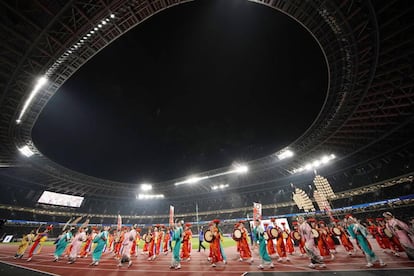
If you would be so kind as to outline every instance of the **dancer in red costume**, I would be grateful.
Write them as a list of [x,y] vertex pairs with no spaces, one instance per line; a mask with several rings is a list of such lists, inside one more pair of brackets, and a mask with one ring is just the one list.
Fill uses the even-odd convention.
[[347,251],[349,255],[351,255],[356,252],[356,250],[350,240],[348,235],[349,235],[343,226],[339,224],[339,220],[338,219],[334,219],[332,223],[333,223],[333,227],[335,227],[339,229],[341,233],[340,232],[339,238],[343,247],[344,247],[345,251]]
[[292,240],[289,234],[289,229],[287,229],[285,225],[286,225],[285,222],[280,223],[282,224],[283,232],[286,233],[285,236],[284,241],[285,239],[285,244],[286,252],[291,255],[294,253],[294,245]]
[[[275,246],[273,241],[274,240],[269,237],[270,238],[266,241],[266,245],[267,251],[269,255],[273,255],[276,254]],[[264,223],[264,227],[265,231],[268,231],[273,228],[273,223],[275,220],[276,219],[272,218],[271,219],[272,224],[268,225],[267,223]]]
[[276,249],[279,256],[278,260],[276,261],[280,262],[285,261],[289,261],[289,259],[287,257],[286,250],[284,242],[283,234],[283,230],[276,224],[276,220],[274,220],[273,223],[273,227],[277,229],[278,233],[276,244]]
[[330,252],[329,246],[326,240],[327,233],[326,230],[317,226],[316,221],[311,221],[311,226],[312,228],[317,230],[319,234],[319,236],[317,239],[317,245],[320,252],[320,255],[323,257],[331,256],[331,259],[334,259],[334,255]]
[[210,257],[211,265],[212,267],[216,267],[216,263],[223,261],[223,257],[221,253],[220,244],[221,240],[221,236],[218,227],[219,222],[220,224],[220,220],[217,219],[216,218],[210,226],[210,231],[211,231],[213,235],[213,239],[211,243],[210,244]]
[[243,221],[239,221],[238,225],[237,223],[237,228],[241,231],[242,235],[242,236],[239,242],[238,240],[238,245],[240,257],[239,261],[244,261],[246,260],[252,263],[253,261],[252,253],[251,252],[247,238],[248,236],[247,230],[244,225],[244,223]]
[[34,239],[33,245],[32,246],[29,252],[28,259],[27,258],[28,263],[32,259],[33,255],[39,253],[42,247],[44,241],[46,241],[48,237],[48,232],[52,230],[53,226],[51,225],[44,230],[44,231],[40,233],[37,231],[36,236]]
[[170,234],[170,229],[168,228],[164,228],[164,233],[163,248],[163,252],[166,256],[167,255],[169,251],[169,250],[168,246],[169,248]]
[[[294,233],[296,232],[299,233],[298,221],[293,221],[292,224],[294,229],[295,230],[291,232],[290,235],[292,239],[296,240],[300,251],[300,257],[304,256],[306,254],[305,247],[305,242],[304,240],[300,238],[299,240],[294,237]],[[298,237],[300,237],[299,235]]]
[[149,231],[147,234],[147,238],[149,234],[149,236],[152,237],[149,243],[148,244],[148,259],[146,260],[155,260],[156,256],[155,247],[155,234],[157,231],[157,227],[154,227],[154,229],[150,228],[149,227]]
[[384,245],[384,249],[390,249],[391,253],[395,256],[398,257],[400,256],[399,252],[404,252],[404,250],[399,241],[393,237],[391,237],[391,238],[386,235],[384,231],[386,227],[386,222],[385,224],[384,218],[377,218],[377,222],[378,224],[377,229],[380,236]]
[[190,260],[190,256],[191,250],[190,252],[191,237],[192,239],[191,225],[190,223],[186,223],[185,225],[183,237],[183,242],[181,252],[181,259],[189,261]]

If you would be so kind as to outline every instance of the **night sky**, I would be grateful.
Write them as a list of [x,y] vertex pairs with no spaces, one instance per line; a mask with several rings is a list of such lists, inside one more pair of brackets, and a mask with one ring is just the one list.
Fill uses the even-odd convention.
[[67,167],[90,175],[113,180],[140,183],[144,181],[157,182],[230,165],[235,161],[241,162],[265,156],[287,145],[301,135],[311,124],[318,114],[326,95],[327,85],[327,71],[321,50],[310,34],[294,20],[272,9],[256,4],[238,0],[199,0],[171,8],[156,15],[138,26],[101,51],[68,80],[43,110],[33,130],[33,141],[40,151],[56,162]]

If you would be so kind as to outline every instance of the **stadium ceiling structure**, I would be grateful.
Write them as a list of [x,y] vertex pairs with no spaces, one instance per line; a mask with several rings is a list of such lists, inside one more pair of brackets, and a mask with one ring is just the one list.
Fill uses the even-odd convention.
[[[228,187],[236,190],[266,183],[276,178],[288,178],[293,170],[309,160],[324,153],[334,153],[344,165],[367,161],[376,156],[395,151],[413,143],[414,95],[414,23],[412,17],[414,5],[409,1],[378,0],[374,1],[354,0],[331,1],[319,0],[307,1],[295,0],[254,0],[250,2],[264,5],[290,16],[310,32],[318,43],[325,57],[329,75],[326,100],[319,114],[309,129],[287,147],[295,152],[295,158],[278,161],[274,153],[261,159],[249,161],[249,174],[234,187]],[[0,46],[1,52],[0,75],[0,166],[4,175],[17,175],[22,182],[47,190],[84,196],[127,198],[137,190],[137,183],[123,183],[96,178],[73,171],[52,161],[37,150],[31,139],[31,132],[40,113],[54,94],[79,68],[100,51],[127,32],[152,16],[167,9],[191,1],[177,0],[133,0],[21,1],[15,0],[0,2]],[[185,178],[155,184],[154,190],[168,195],[172,199],[182,197],[182,192],[173,184]],[[45,76],[48,80],[32,98],[31,104],[25,105],[40,76]],[[211,192],[207,185],[199,185],[186,192],[186,196]],[[35,154],[29,158],[21,158],[18,149],[25,146]],[[203,173],[200,177],[221,173],[229,168],[221,168],[216,170]]]

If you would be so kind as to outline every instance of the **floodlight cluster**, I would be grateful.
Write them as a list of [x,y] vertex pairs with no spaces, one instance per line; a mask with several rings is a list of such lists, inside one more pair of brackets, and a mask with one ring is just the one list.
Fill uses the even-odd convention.
[[230,186],[228,185],[230,184],[222,184],[218,185],[215,185],[210,188],[213,190],[224,189]]
[[220,176],[236,173],[239,174],[243,174],[248,172],[248,168],[246,165],[242,165],[238,164],[239,165],[235,165],[234,168],[228,171],[223,172],[212,175],[199,177],[195,176],[190,177],[187,179],[183,181],[177,182],[174,185],[176,186],[184,184],[194,184],[199,182],[202,180],[208,179]]
[[292,151],[288,149],[285,149],[283,150],[276,154],[276,155],[280,161],[281,160],[286,159],[292,157],[294,155],[293,151]]
[[109,22],[115,18],[115,14],[110,14],[109,16],[96,23],[97,24],[86,33],[77,41],[66,50],[46,72],[46,76],[48,76],[52,75],[57,68],[59,68],[62,63],[65,62],[68,57],[72,55],[77,51],[84,46],[84,44],[94,36],[97,35],[100,30],[106,27]]
[[26,145],[20,148],[17,149],[23,154],[23,155],[27,157],[32,157],[30,156],[34,155],[34,152],[29,148],[30,147]]
[[307,163],[303,166],[293,170],[293,173],[299,173],[305,171],[309,171],[320,167],[328,163],[332,160],[336,158],[337,157],[333,154],[329,154],[331,155],[325,155],[308,163]]
[[162,194],[138,194],[137,199],[160,199],[164,198],[164,195]]
[[147,191],[153,190],[152,189],[152,185],[150,184],[141,184],[140,188],[141,190],[146,192]]
[[40,90],[47,82],[49,77],[66,61],[69,56],[74,55],[76,51],[77,51],[90,39],[97,34],[100,29],[104,28],[109,22],[115,18],[115,14],[110,14],[109,16],[101,20],[96,26],[91,29],[81,38],[72,45],[68,47],[66,51],[49,67],[45,74],[38,79],[33,89],[29,95],[25,102],[18,118],[16,121],[17,124],[20,124],[25,113],[30,104],[35,96]]

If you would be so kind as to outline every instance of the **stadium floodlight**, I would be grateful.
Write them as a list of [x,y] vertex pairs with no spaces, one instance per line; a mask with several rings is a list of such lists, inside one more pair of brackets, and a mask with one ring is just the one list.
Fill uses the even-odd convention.
[[330,157],[325,155],[325,156],[322,157],[321,162],[322,164],[326,164],[327,163],[331,160]]
[[212,190],[216,190],[221,189],[221,190],[226,188],[229,187],[229,184],[222,184],[218,185],[215,185],[211,187]]
[[312,164],[308,163],[309,164],[306,164],[304,168],[307,170],[311,170],[312,168]]
[[144,191],[148,191],[152,190],[152,185],[150,184],[141,184],[140,187],[141,190]]
[[36,83],[35,86],[31,92],[29,96],[25,102],[18,118],[16,121],[17,124],[21,123],[22,118],[24,115],[27,109],[35,96],[40,90],[47,82],[48,81],[46,77],[44,76],[42,76],[38,78]]
[[277,155],[278,159],[281,160],[291,157],[294,155],[293,151],[286,149],[288,150],[284,150],[278,154]]
[[17,149],[23,154],[23,155],[27,157],[32,157],[30,156],[34,155],[34,152],[26,145],[20,148]]
[[100,24],[98,24],[98,28],[101,28],[103,26]]
[[237,173],[244,173],[248,172],[248,167],[245,165],[238,165],[236,166],[234,171]]
[[102,22],[102,25],[104,25],[108,23],[104,20],[102,20],[101,24]]
[[96,27],[95,26],[94,31],[98,31],[98,28]]
[[235,165],[234,168],[228,171],[222,172],[212,175],[200,177],[191,177],[186,180],[180,182],[176,182],[175,184],[176,186],[184,184],[192,184],[200,182],[201,180],[214,178],[217,177],[234,173],[238,173],[243,174],[241,173],[246,173],[249,169],[246,165],[242,165],[238,164],[240,165]]
[[304,166],[293,170],[293,173],[297,173],[302,172],[306,170],[308,171],[319,167],[322,165],[329,163],[332,160],[336,158],[337,157],[333,154],[329,154],[331,155],[325,155],[318,159],[313,160],[312,162],[308,163]]
[[312,166],[315,168],[320,167],[318,166],[322,163],[318,160],[314,160],[316,161],[313,161]]
[[164,198],[164,195],[162,194],[138,194],[137,199],[160,199]]
[[177,185],[186,184],[193,184],[198,182],[202,180],[210,178],[209,176],[204,176],[202,177],[191,177],[184,181],[178,182],[175,183],[176,187]]

